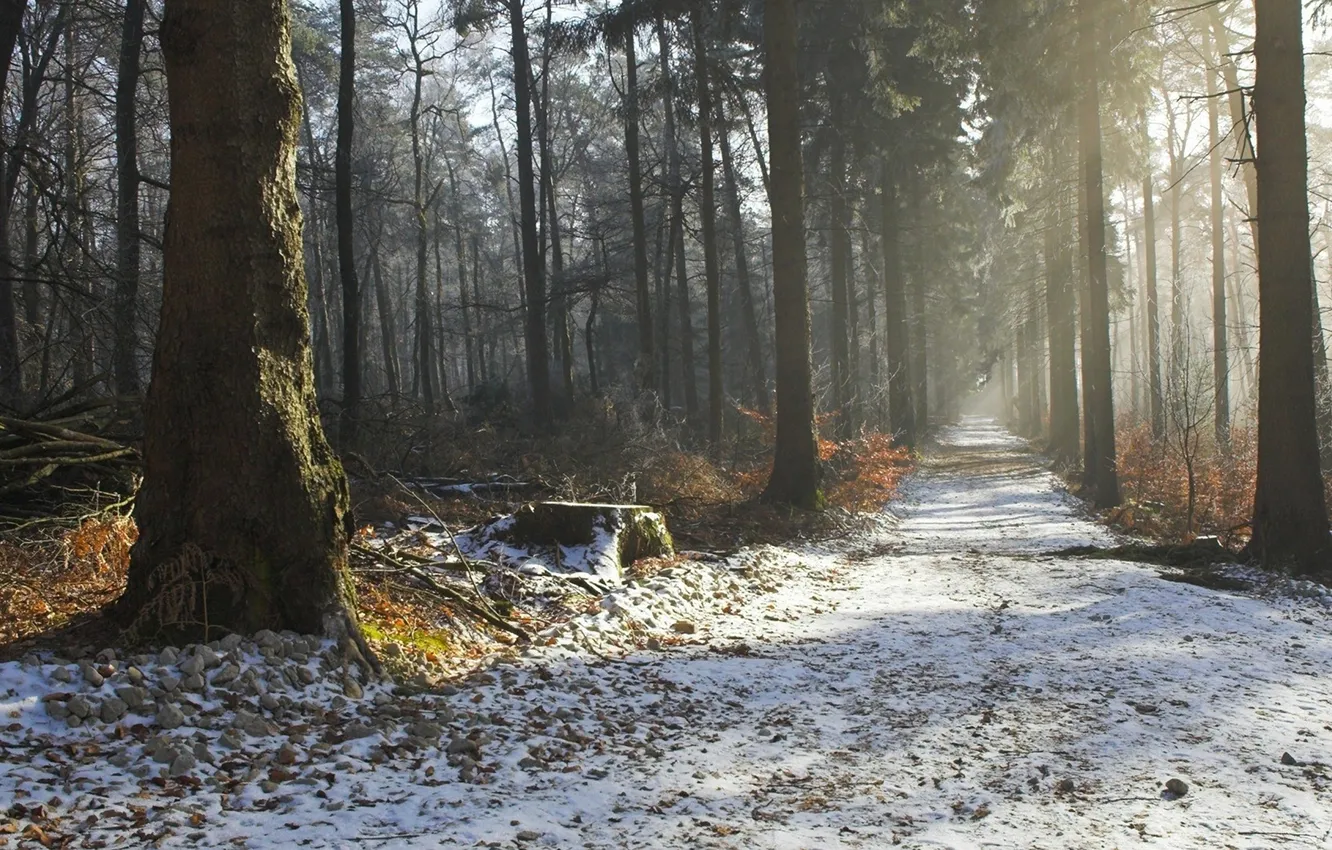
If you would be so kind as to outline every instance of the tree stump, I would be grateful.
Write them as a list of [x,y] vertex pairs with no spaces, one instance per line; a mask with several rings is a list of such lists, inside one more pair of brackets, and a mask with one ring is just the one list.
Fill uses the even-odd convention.
[[673,553],[673,543],[663,516],[649,506],[556,502],[538,502],[525,505],[512,516],[493,524],[489,529],[491,538],[522,546],[554,546],[562,569],[590,572],[603,577],[621,580],[625,572],[636,560],[647,557],[670,557]]

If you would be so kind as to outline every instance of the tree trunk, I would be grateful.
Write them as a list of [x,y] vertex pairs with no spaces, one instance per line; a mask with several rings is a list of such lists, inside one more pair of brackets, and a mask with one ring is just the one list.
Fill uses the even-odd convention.
[[852,430],[851,415],[851,378],[848,327],[847,247],[849,243],[848,205],[846,199],[846,145],[840,122],[840,111],[834,96],[830,166],[830,269],[831,311],[830,315],[831,367],[835,433],[841,439],[849,438]]
[[683,187],[681,173],[681,160],[675,126],[674,109],[674,88],[670,68],[670,42],[663,17],[659,14],[657,24],[662,69],[665,76],[664,118],[668,163],[668,183],[671,196],[671,217],[668,251],[674,259],[681,330],[681,369],[687,421],[697,424],[699,409],[693,347],[692,309],[690,303],[684,240]]
[[766,379],[760,333],[744,234],[744,224],[729,135],[720,98],[718,111],[719,139],[724,176],[726,183],[726,201],[732,228],[737,280],[746,339],[747,363],[753,401],[760,412],[769,414],[771,406]]
[[903,275],[901,240],[901,217],[896,182],[890,165],[885,162],[883,167],[882,188],[882,246],[884,262],[884,277],[886,354],[885,361],[888,377],[889,426],[895,443],[908,448],[915,448],[916,426],[909,363],[909,341]]
[[[911,307],[908,332],[909,364],[914,421],[914,433],[917,441],[928,428],[929,415],[928,394],[928,324],[926,312],[926,297],[925,277],[922,266],[922,238],[918,229],[911,243],[915,261],[909,276],[904,275],[904,284],[910,287]],[[921,224],[921,195],[919,179],[911,182],[910,208],[914,225],[919,228]]]
[[552,397],[548,364],[549,358],[546,325],[546,289],[538,242],[536,191],[533,156],[533,131],[531,115],[530,59],[522,0],[507,0],[510,17],[514,91],[517,126],[517,146],[524,289],[526,293],[526,309],[524,331],[528,380],[534,417],[539,425],[546,426],[550,424],[552,412]]
[[1160,335],[1154,194],[1152,176],[1149,172],[1143,183],[1145,264],[1146,270],[1147,350],[1149,381],[1148,389],[1151,426],[1153,437],[1159,441],[1165,436],[1165,424],[1164,401],[1161,378]]
[[[0,238],[0,402],[15,403],[22,390],[16,306],[7,238]],[[5,93],[13,54],[22,26],[22,19],[27,6],[26,0],[3,0],[0,4],[0,101]],[[6,155],[0,159],[0,183],[9,185],[12,175],[3,171],[17,171],[17,163],[0,138],[0,148]],[[0,235],[9,234],[9,192],[0,201]]]
[[397,340],[394,316],[390,293],[383,272],[382,262],[379,251],[380,239],[377,238],[371,247],[371,262],[381,334],[381,347],[386,373],[389,394],[394,402],[402,395],[401,382],[401,369],[396,346]]
[[691,25],[694,44],[697,90],[699,102],[698,119],[701,155],[701,188],[700,207],[706,283],[709,379],[708,438],[713,447],[719,446],[722,435],[724,394],[723,385],[720,278],[717,242],[712,127],[713,110],[708,56],[704,42],[702,16],[695,12]]
[[773,470],[763,496],[766,501],[792,504],[816,510],[822,506],[812,386],[809,299],[805,251],[803,166],[801,161],[800,90],[797,65],[798,24],[794,0],[765,0],[764,37],[767,59],[765,89],[768,108],[771,203],[773,223],[773,265],[776,338],[781,341],[776,350],[776,442]]
[[160,331],[145,409],[145,478],[134,508],[141,534],[132,553],[127,589],[118,610],[139,638],[182,632],[206,641],[222,632],[288,628],[299,632],[357,636],[346,558],[351,527],[347,481],[320,428],[314,391],[295,172],[300,96],[290,55],[290,17],[284,0],[221,6],[204,0],[167,0],[161,31],[170,106],[172,203],[164,244],[165,270]]
[[1224,198],[1222,188],[1222,160],[1218,108],[1219,93],[1215,74],[1209,71],[1207,75],[1208,93],[1209,145],[1210,153],[1209,169],[1211,201],[1212,302],[1214,389],[1214,425],[1216,444],[1223,450],[1229,448],[1230,434],[1229,366],[1228,356],[1224,219]]
[[1167,142],[1170,166],[1171,230],[1171,330],[1169,360],[1167,365],[1175,385],[1179,385],[1179,369],[1186,342],[1184,338],[1184,314],[1181,259],[1183,233],[1181,219],[1183,170],[1181,161],[1183,154],[1177,147],[1174,109],[1168,93],[1163,89],[1163,94],[1167,115]]
[[362,306],[359,280],[355,269],[354,226],[352,199],[352,156],[354,133],[355,62],[355,0],[339,0],[341,28],[340,37],[341,48],[337,110],[337,135],[335,159],[335,196],[339,274],[342,292],[343,348],[342,354],[343,402],[339,424],[341,443],[345,451],[358,447],[357,419],[362,396],[361,312]]
[[1261,318],[1259,349],[1259,424],[1257,482],[1249,553],[1268,566],[1327,576],[1329,572],[1327,555],[1329,528],[1318,458],[1311,337],[1313,333],[1307,181],[1307,153],[1301,7],[1299,0],[1266,0],[1255,5],[1256,102],[1262,129],[1258,154],[1259,280]]
[[1085,463],[1095,468],[1094,504],[1100,509],[1114,507],[1120,500],[1117,471],[1109,325],[1108,291],[1099,94],[1099,76],[1100,48],[1097,30],[1089,0],[1079,0],[1078,9],[1080,30],[1082,83],[1080,134],[1083,141],[1086,195],[1085,237],[1087,248],[1088,308],[1086,312],[1089,328],[1083,339],[1090,343],[1082,354],[1089,365],[1083,374],[1090,378],[1088,415],[1095,438],[1094,447],[1088,450]]
[[140,260],[139,225],[139,180],[137,160],[137,107],[136,100],[143,33],[143,0],[126,0],[119,55],[115,104],[117,183],[117,209],[116,232],[117,270],[114,311],[113,375],[117,393],[124,395],[138,395],[140,386],[136,357],[137,339],[136,315]]
[[415,308],[415,338],[414,355],[417,377],[416,381],[426,414],[433,415],[436,411],[436,381],[430,300],[427,279],[427,263],[429,239],[425,191],[425,166],[420,124],[424,78],[429,72],[424,65],[426,61],[421,54],[416,32],[409,32],[408,37],[412,53],[414,82],[412,103],[410,113],[410,125],[413,171],[413,210],[416,240],[416,254],[414,298]]
[[652,392],[658,384],[656,357],[647,250],[647,241],[640,155],[640,121],[636,48],[636,28],[630,11],[631,19],[625,37],[626,71],[625,108],[625,142],[629,168],[629,189],[633,237],[636,317],[638,329],[639,361],[637,368],[637,388],[642,392]]

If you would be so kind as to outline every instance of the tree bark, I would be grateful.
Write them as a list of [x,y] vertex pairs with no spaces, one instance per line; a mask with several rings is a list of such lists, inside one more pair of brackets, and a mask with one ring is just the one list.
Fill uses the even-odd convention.
[[1209,169],[1211,202],[1212,300],[1214,389],[1214,432],[1217,446],[1227,450],[1230,440],[1229,364],[1228,357],[1224,213],[1224,198],[1222,188],[1222,161],[1218,106],[1219,93],[1215,73],[1207,71],[1208,96],[1209,146],[1210,150]]
[[765,86],[768,112],[771,200],[773,223],[773,265],[776,338],[781,341],[776,350],[776,442],[772,475],[764,492],[764,500],[815,509],[823,507],[813,404],[809,300],[806,264],[799,94],[800,90],[797,65],[798,25],[794,0],[765,0],[764,43],[767,59]]
[[[22,390],[17,319],[11,264],[6,239],[0,239],[0,402],[16,403]],[[13,54],[22,26],[22,21],[27,5],[26,0],[3,0],[0,4],[0,100],[5,93]],[[13,196],[8,191],[0,201],[0,234],[7,234],[9,229],[9,199]],[[17,171],[17,162],[0,139],[0,171]],[[10,173],[0,173],[0,182],[7,186],[12,181]]]
[[117,213],[116,230],[117,272],[114,311],[113,373],[117,394],[136,395],[141,391],[136,359],[137,339],[136,314],[140,264],[139,219],[139,182],[137,154],[137,92],[143,31],[143,0],[126,0],[122,28],[115,99],[117,180]]
[[1143,181],[1144,241],[1146,276],[1147,344],[1150,419],[1153,437],[1159,441],[1165,436],[1165,418],[1161,374],[1159,309],[1158,304],[1158,282],[1154,196],[1152,175],[1150,171]]
[[355,60],[356,17],[354,0],[339,0],[341,49],[337,109],[337,134],[335,158],[335,196],[339,274],[342,292],[343,348],[342,354],[343,402],[339,424],[341,444],[345,450],[355,450],[359,444],[357,420],[363,392],[361,343],[362,305],[359,280],[355,268],[354,223],[352,201],[352,156],[354,136]]
[[533,131],[531,113],[530,58],[522,0],[508,0],[510,20],[517,135],[518,172],[524,289],[526,293],[526,309],[524,329],[527,373],[533,413],[538,424],[545,427],[551,424],[552,404],[546,322],[546,287],[538,243],[536,191],[533,156]]
[[290,57],[291,23],[285,0],[222,5],[202,0],[167,0],[161,30],[170,106],[172,203],[164,244],[165,270],[160,331],[145,409],[145,478],[134,508],[141,534],[132,551],[127,589],[118,610],[139,637],[180,632],[207,640],[221,632],[273,628],[358,637],[346,558],[351,523],[347,482],[319,424],[313,381],[295,168],[301,97]]
[[729,135],[720,98],[718,112],[719,142],[726,188],[726,202],[732,230],[740,305],[746,338],[747,365],[753,401],[759,411],[766,414],[771,410],[754,295],[744,235],[744,223]]
[[840,120],[840,110],[834,95],[832,115],[832,137],[830,163],[830,213],[831,237],[829,241],[830,263],[831,311],[830,315],[831,367],[835,432],[840,439],[848,439],[852,433],[851,410],[852,379],[850,363],[847,254],[849,242],[848,207],[846,197],[846,147]]
[[681,160],[675,122],[674,99],[674,86],[670,66],[671,60],[670,41],[663,16],[659,14],[657,24],[658,36],[665,89],[663,107],[668,163],[668,183],[671,196],[671,216],[668,252],[674,259],[680,324],[682,381],[687,421],[697,423],[699,405],[694,362],[692,312],[690,301],[684,240],[683,186],[681,172]]
[[631,12],[629,25],[625,37],[626,78],[625,101],[625,143],[629,169],[629,190],[633,236],[636,320],[638,328],[639,362],[636,370],[638,389],[642,392],[650,392],[657,388],[658,382],[652,308],[652,294],[650,289],[640,147],[640,117],[636,49],[636,29]]
[[695,13],[691,26],[694,45],[698,103],[698,116],[701,156],[701,188],[700,207],[706,284],[709,380],[708,405],[708,440],[715,447],[719,446],[722,435],[724,397],[722,351],[720,277],[716,227],[715,184],[712,131],[713,110],[708,56],[704,40],[701,14]]
[[1258,464],[1250,554],[1269,566],[1328,576],[1328,520],[1318,458],[1311,337],[1313,332],[1307,180],[1307,153],[1301,7],[1299,0],[1266,0],[1255,5],[1256,103],[1262,131],[1258,155],[1259,281],[1260,304]]
[[1096,444],[1088,450],[1084,463],[1095,468],[1093,503],[1100,509],[1112,508],[1120,502],[1117,469],[1109,320],[1104,198],[1102,164],[1099,83],[1100,45],[1090,0],[1079,0],[1080,56],[1083,89],[1080,107],[1080,132],[1083,142],[1086,195],[1085,239],[1087,247],[1088,308],[1086,314],[1089,324],[1084,340],[1089,344],[1082,354],[1088,365],[1083,374],[1090,379],[1087,415],[1091,421]]
[[915,407],[913,403],[909,359],[910,353],[901,243],[901,213],[895,177],[889,164],[885,162],[883,168],[881,201],[882,205],[881,223],[884,276],[886,355],[885,360],[888,377],[889,426],[895,443],[908,448],[914,448],[916,437]]

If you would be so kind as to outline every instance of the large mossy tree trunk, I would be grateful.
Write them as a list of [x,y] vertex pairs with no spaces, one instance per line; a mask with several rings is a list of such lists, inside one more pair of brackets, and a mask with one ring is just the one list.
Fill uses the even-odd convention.
[[167,0],[161,31],[170,109],[172,198],[164,245],[164,290],[153,374],[145,405],[145,478],[134,509],[141,534],[132,552],[128,586],[117,609],[135,637],[215,635],[221,631],[287,628],[306,633],[355,634],[351,585],[345,568],[350,524],[347,480],[321,430],[315,400],[295,169],[300,97],[290,53],[290,16],[285,0],[219,4],[204,0]]
[[812,385],[811,324],[805,248],[804,197],[797,57],[798,26],[794,0],[765,0],[764,40],[767,57],[766,96],[768,115],[773,254],[773,289],[776,338],[781,341],[776,350],[776,442],[772,475],[763,495],[764,500],[815,509],[822,507]]
[[1310,342],[1313,332],[1305,114],[1306,101],[1302,45],[1302,10],[1300,0],[1267,0],[1256,5],[1256,102],[1260,127],[1257,176],[1260,324],[1257,482],[1249,554],[1267,565],[1323,576],[1332,575],[1328,547],[1329,526],[1319,465],[1313,356]]

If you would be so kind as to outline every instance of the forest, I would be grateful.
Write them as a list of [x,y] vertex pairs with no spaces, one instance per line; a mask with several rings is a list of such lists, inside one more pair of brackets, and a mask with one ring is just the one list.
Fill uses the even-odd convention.
[[1212,846],[1320,846],[1332,836],[1326,744],[1332,656],[1332,379],[1324,314],[1332,298],[1332,18],[1321,0],[254,0],[0,0],[0,706],[14,722],[0,733],[0,846],[608,846],[1037,846],[1050,835],[1106,849],[1151,836]]

